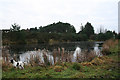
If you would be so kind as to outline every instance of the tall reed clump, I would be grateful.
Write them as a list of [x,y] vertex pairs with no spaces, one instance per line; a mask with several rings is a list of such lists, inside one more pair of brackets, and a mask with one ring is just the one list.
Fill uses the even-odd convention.
[[65,50],[66,49],[62,48],[62,54],[61,59],[62,57],[61,61],[64,62],[64,54]]
[[[8,67],[12,67],[11,63],[10,62],[10,56],[9,51],[5,50],[6,51],[2,51],[2,55],[3,54],[1,59],[2,67],[2,68],[4,71],[8,69]],[[7,67],[7,68],[6,69],[6,67]]]
[[47,54],[48,54],[46,50],[44,50],[43,53],[44,64],[45,66],[50,65],[49,58],[48,60]]
[[111,51],[110,50],[115,47],[118,43],[118,40],[115,40],[112,39],[105,41],[103,45],[102,55],[103,53],[103,55],[107,55],[111,54]]
[[90,51],[90,53],[88,53],[87,58],[86,62],[87,61],[91,61],[97,56],[94,51]]
[[61,51],[59,47],[58,46],[58,50],[54,49],[53,52],[54,64],[62,64],[64,62],[72,62],[72,53],[68,51],[65,51],[65,50],[63,47]]
[[55,49],[54,48],[53,52],[54,64],[56,64],[57,60],[56,61],[57,50]]
[[71,62],[72,60],[71,59],[70,52],[68,50],[65,57],[66,58],[66,62]]
[[61,53],[59,46],[58,49],[58,64],[62,63],[60,61],[60,55],[61,57],[60,53]]
[[76,62],[80,62],[91,61],[92,60],[97,56],[93,50],[91,51],[86,50],[84,51],[83,51],[79,54],[77,54],[76,61]]
[[31,54],[30,56],[29,63],[31,66],[35,66],[40,65],[42,61],[40,60],[40,56],[36,54],[36,55]]
[[72,56],[73,52],[73,51],[69,52],[68,53],[68,62],[72,62],[72,60],[73,54]]
[[32,54],[30,54],[29,64],[32,66],[34,65],[34,58]]

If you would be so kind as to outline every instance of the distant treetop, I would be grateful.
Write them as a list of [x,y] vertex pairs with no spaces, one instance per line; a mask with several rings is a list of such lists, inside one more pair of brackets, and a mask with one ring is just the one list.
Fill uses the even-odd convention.
[[73,25],[72,25],[68,23],[64,23],[59,21],[59,22],[47,25],[48,26],[41,27],[39,28],[41,32],[45,32],[54,33],[76,33],[76,31]]
[[11,25],[13,27],[9,29],[12,31],[19,31],[20,30],[20,26],[17,24],[15,23]]

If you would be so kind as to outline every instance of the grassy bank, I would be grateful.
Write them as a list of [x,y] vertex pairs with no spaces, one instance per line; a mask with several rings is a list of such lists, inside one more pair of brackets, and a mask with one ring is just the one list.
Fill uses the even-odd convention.
[[[107,41],[103,46],[104,49],[106,53],[104,56],[100,57],[95,57],[92,61],[88,62],[74,63],[71,62],[61,63],[58,64],[57,62],[55,65],[51,66],[33,66],[35,67],[28,65],[27,66],[26,64],[25,69],[22,70],[13,68],[12,66],[4,65],[3,66],[2,77],[5,78],[119,78],[120,73],[117,72],[120,70],[118,64],[120,63],[120,59],[118,57],[119,50],[120,50],[118,46],[118,43],[114,41],[112,42],[111,40],[111,42]],[[114,44],[108,45],[108,44],[112,43],[114,42]],[[110,54],[107,54],[108,53]]]
[[25,70],[24,68],[23,70],[17,69],[10,67],[3,68],[3,75],[2,73],[3,78],[119,78],[120,73],[119,75],[118,70],[119,70],[118,65],[118,56],[116,55],[108,55],[110,56],[106,56],[97,58],[97,57],[90,62],[76,63],[64,63],[57,65],[57,64],[53,66],[48,66],[44,67],[38,66],[33,67],[29,66],[25,66]]

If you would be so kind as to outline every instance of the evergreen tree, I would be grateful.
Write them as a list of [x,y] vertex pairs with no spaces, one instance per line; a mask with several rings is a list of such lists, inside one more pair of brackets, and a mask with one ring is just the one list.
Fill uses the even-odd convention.
[[87,22],[85,26],[82,31],[81,31],[78,33],[85,34],[86,34],[89,39],[91,35],[94,35],[94,29],[92,25],[90,24],[92,23]]
[[9,28],[13,31],[19,31],[20,30],[20,26],[18,24],[14,23],[13,25],[12,23],[12,28]]

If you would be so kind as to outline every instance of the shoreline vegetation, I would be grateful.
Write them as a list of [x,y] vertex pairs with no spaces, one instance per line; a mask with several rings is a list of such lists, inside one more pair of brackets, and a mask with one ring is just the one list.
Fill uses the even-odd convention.
[[28,28],[26,29],[22,29],[20,30],[21,25],[20,27],[19,25],[15,23],[11,25],[10,29],[2,30],[3,34],[2,32],[3,45],[24,44],[50,44],[50,45],[62,42],[72,42],[89,41],[104,41],[110,39],[120,39],[120,33],[116,33],[115,31],[111,31],[106,29],[103,29],[101,26],[99,30],[98,29],[98,34],[97,32],[96,34],[94,28],[91,23],[87,22],[83,27],[82,23],[80,26],[80,30],[77,34],[75,28],[75,27],[69,23],[58,22],[56,23],[50,24],[46,26],[42,26],[28,29]]
[[119,72],[119,67],[120,61],[118,57],[120,55],[118,54],[120,51],[120,44],[118,40],[115,40],[112,39],[105,41],[103,45],[103,49],[102,52],[103,56],[99,57],[95,57],[91,60],[90,61],[76,62],[57,62],[53,65],[45,64],[47,65],[40,65],[35,61],[39,61],[38,60],[37,56],[35,60],[31,60],[31,64],[27,65],[25,65],[25,69],[21,70],[16,68],[13,68],[11,64],[8,62],[6,62],[2,61],[2,76],[3,80],[5,78],[108,78],[119,79],[120,72],[119,74],[118,70]]

